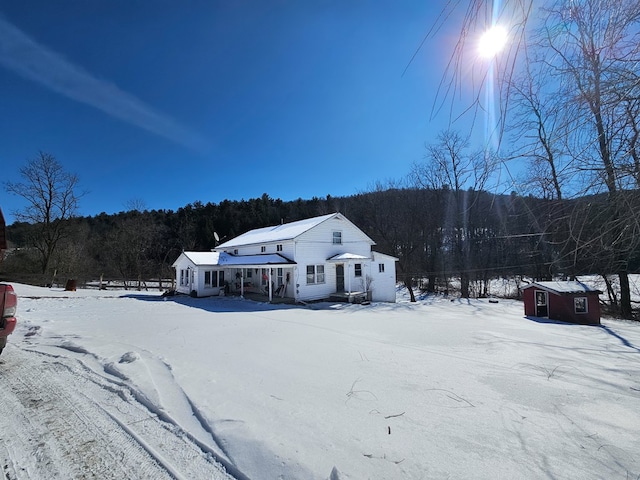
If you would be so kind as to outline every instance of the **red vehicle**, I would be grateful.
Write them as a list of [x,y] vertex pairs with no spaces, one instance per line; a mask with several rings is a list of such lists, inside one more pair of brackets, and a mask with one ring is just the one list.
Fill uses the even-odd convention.
[[7,284],[0,283],[0,311],[1,315],[0,320],[0,354],[7,344],[7,337],[14,331],[17,321],[15,317],[17,307],[17,296],[12,286]]

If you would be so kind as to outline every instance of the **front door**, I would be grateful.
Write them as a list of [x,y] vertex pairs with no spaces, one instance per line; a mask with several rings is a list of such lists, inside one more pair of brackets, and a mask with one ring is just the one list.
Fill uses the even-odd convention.
[[344,264],[337,264],[336,267],[336,292],[344,292],[345,288],[344,277]]
[[548,292],[544,291],[535,291],[536,311],[536,317],[548,317]]

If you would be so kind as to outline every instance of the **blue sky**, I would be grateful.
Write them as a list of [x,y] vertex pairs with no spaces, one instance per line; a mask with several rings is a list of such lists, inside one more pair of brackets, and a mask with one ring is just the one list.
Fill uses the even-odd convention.
[[[213,202],[268,196],[285,200],[350,195],[366,190],[376,182],[404,177],[412,163],[423,160],[425,148],[448,123],[448,111],[431,120],[433,103],[460,24],[452,20],[439,34],[429,38],[411,60],[443,7],[440,2],[416,1],[167,1],[38,1],[0,3],[0,155],[1,181],[20,181],[18,169],[41,151],[53,154],[67,170],[77,174],[84,194],[80,203],[80,215],[120,212],[133,200],[141,200],[148,209],[176,209],[194,201]],[[9,224],[23,204],[1,186],[0,203]]]

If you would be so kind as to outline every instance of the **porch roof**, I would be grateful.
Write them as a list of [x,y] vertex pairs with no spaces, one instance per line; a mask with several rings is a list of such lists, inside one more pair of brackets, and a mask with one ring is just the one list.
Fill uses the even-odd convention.
[[[279,254],[234,255],[224,252],[211,251],[209,252],[183,252],[183,255],[195,266],[214,266],[225,267],[248,268],[258,268],[266,266],[277,265],[281,266],[286,265],[295,265],[296,263]],[[175,261],[174,266],[175,267],[179,261]]]
[[338,254],[331,257],[326,260],[332,262],[338,262],[358,260],[362,261],[371,259],[369,257],[357,254],[351,253],[345,252],[347,253]]
[[233,255],[222,252],[220,253],[221,259],[220,265],[224,266],[242,268],[258,268],[266,266],[291,266],[297,263],[279,254],[267,254],[245,255]]

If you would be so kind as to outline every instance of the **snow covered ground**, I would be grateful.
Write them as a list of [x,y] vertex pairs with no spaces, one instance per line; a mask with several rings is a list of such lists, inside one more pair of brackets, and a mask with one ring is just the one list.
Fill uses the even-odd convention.
[[[161,298],[158,293],[90,290],[71,292],[13,284],[19,296],[19,325],[0,361],[0,458],[6,478],[160,478],[158,470],[169,478],[226,478],[219,464],[239,479],[545,479],[638,479],[640,473],[640,324],[604,319],[601,327],[542,322],[524,318],[522,304],[516,301],[458,300],[429,296],[412,305],[400,290],[397,304],[356,305],[321,303],[305,307],[262,304],[231,297],[202,298],[178,297]],[[106,476],[100,466],[121,461],[128,476]],[[63,447],[81,434],[85,454],[69,456]],[[82,421],[56,421],[75,411]]]

